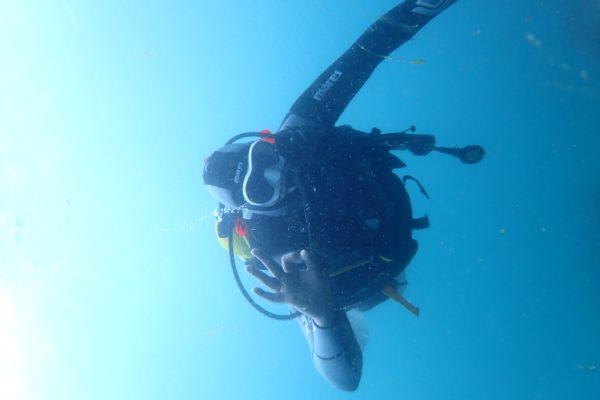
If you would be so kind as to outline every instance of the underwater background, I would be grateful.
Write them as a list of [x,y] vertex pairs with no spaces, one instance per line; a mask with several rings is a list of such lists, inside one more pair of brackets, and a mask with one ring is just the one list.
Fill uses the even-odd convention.
[[271,321],[249,307],[234,284],[226,253],[215,239],[213,211],[217,206],[201,183],[203,158],[236,133],[267,128],[275,130],[297,96],[377,18],[400,2],[393,0],[216,1],[166,1],[0,0],[0,400],[108,399],[345,399],[600,399],[600,29],[599,0],[459,0],[380,66],[338,121],[362,130],[400,131],[414,124],[420,132],[434,133],[440,145],[482,144],[488,152],[483,162],[470,167],[438,153],[419,158],[399,153],[409,168],[398,172],[416,176],[430,192],[429,202],[410,187],[416,215],[429,214],[432,228],[414,233],[421,247],[407,271],[409,283],[405,296],[422,309],[419,319],[390,301],[364,314],[370,328],[361,385],[353,395],[336,390],[314,370],[306,342],[296,323]]

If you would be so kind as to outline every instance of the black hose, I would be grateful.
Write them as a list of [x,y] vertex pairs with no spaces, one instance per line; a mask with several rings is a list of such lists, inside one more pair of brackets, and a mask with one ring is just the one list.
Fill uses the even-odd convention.
[[298,310],[289,314],[276,314],[269,311],[264,308],[257,303],[249,294],[243,285],[236,267],[235,257],[234,253],[233,244],[233,228],[228,237],[229,254],[230,262],[233,274],[238,287],[245,298],[254,308],[266,316],[278,320],[290,320],[295,318],[302,314]]
[[243,138],[249,137],[274,138],[273,134],[261,132],[247,132],[245,133],[241,133],[237,135],[236,135],[227,141],[226,144],[227,145],[231,144]]

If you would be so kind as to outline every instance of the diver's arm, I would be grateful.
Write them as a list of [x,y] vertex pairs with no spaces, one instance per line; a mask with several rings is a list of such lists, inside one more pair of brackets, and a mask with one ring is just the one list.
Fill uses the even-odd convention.
[[272,291],[266,291],[260,288],[253,288],[256,294],[270,301],[287,304],[303,313],[300,318],[303,323],[304,330],[312,350],[314,365],[322,375],[336,386],[345,390],[355,390],[359,383],[362,369],[362,354],[345,312],[337,306],[324,264],[318,261],[316,257],[305,250],[288,253],[282,256],[280,264],[259,249],[252,249],[251,254],[259,260],[271,274],[270,275],[255,266],[248,266],[247,271]]
[[352,99],[365,83],[379,63],[385,59],[395,50],[413,36],[434,17],[457,0],[408,0],[394,8],[381,17],[364,32],[362,36],[340,57],[320,75],[296,101],[291,108],[280,129],[293,126],[314,124],[330,126],[334,124]]
[[312,319],[304,315],[300,317],[300,322],[311,349],[314,366],[323,377],[339,389],[353,392],[359,386],[362,370],[362,353],[347,317],[345,311],[338,311],[332,324],[326,327],[321,327]]

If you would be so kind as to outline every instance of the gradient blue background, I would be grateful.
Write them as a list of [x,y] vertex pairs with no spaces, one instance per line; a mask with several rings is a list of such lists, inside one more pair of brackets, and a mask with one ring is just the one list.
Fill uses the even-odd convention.
[[233,283],[226,254],[215,241],[212,212],[216,205],[202,186],[201,168],[204,157],[235,133],[277,127],[295,98],[380,15],[398,3],[394,0],[268,1],[165,1],[1,0],[0,5],[0,399],[304,399],[308,398],[405,399],[600,399],[600,43],[600,5],[597,0],[495,1],[461,0],[382,64],[339,121],[359,129],[397,131],[413,124],[445,145],[483,144],[488,156],[480,165],[466,166],[440,154],[418,159],[404,154],[408,173],[419,178],[432,196],[428,202],[411,189],[417,213],[429,213],[432,228],[416,233],[421,249],[409,268],[407,297],[423,310],[418,320],[396,304],[387,303],[366,314],[370,331],[361,386],[353,396],[335,390],[314,371],[306,344],[296,324],[271,321],[250,309]]

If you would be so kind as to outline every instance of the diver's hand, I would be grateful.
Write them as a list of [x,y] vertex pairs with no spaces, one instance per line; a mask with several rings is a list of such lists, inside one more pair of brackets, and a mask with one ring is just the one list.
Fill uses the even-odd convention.
[[288,304],[313,319],[319,327],[328,327],[332,325],[338,312],[330,286],[329,279],[324,268],[305,250],[298,252],[290,252],[281,257],[281,266],[275,262],[267,255],[259,249],[252,249],[251,254],[255,257],[271,272],[272,276],[270,276],[258,268],[253,266],[246,268],[248,272],[274,292],[269,292],[259,288],[253,288],[254,293],[272,302]]

